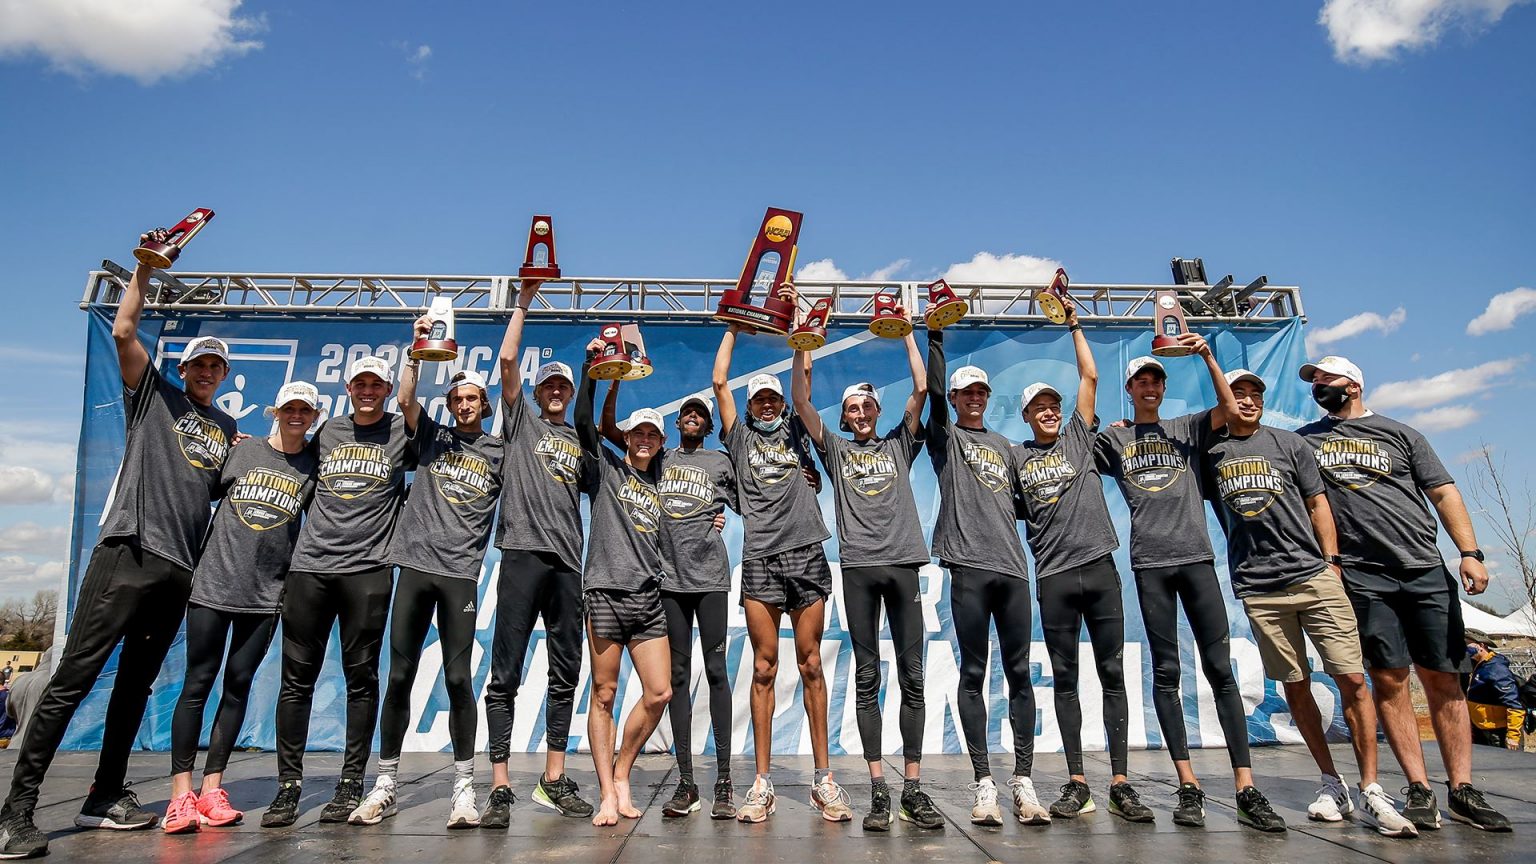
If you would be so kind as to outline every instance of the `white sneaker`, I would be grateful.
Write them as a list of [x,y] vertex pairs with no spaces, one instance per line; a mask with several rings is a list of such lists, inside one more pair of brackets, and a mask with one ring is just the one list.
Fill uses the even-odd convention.
[[447,829],[464,829],[478,827],[480,820],[475,791],[471,779],[456,780],[450,803],[450,812],[447,823]]
[[989,776],[967,786],[976,794],[971,814],[971,822],[978,825],[999,826],[1003,823],[995,783]]
[[1374,783],[1361,789],[1361,821],[1374,828],[1384,836],[1403,838],[1418,837],[1418,828],[1397,810],[1394,801],[1387,795],[1379,784]]
[[1340,778],[1329,775],[1322,775],[1322,785],[1318,792],[1316,800],[1307,808],[1308,818],[1314,821],[1339,822],[1354,812],[1354,805],[1348,789]]
[[397,814],[396,785],[393,779],[387,775],[381,775],[376,780],[375,786],[352,812],[347,821],[354,825],[376,825],[384,819]]
[[1049,813],[1039,800],[1030,778],[1022,775],[1014,775],[1006,782],[1010,788],[1014,809],[1019,822],[1028,825],[1044,825],[1051,821]]

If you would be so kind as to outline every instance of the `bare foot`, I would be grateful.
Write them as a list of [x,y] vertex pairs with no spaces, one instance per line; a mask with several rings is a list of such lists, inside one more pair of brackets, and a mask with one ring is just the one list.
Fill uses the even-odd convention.
[[631,819],[638,819],[642,814],[633,804],[629,781],[615,779],[614,783],[617,802],[617,811],[619,815]]
[[617,800],[610,797],[603,797],[598,809],[591,822],[595,826],[600,827],[617,825],[618,819]]

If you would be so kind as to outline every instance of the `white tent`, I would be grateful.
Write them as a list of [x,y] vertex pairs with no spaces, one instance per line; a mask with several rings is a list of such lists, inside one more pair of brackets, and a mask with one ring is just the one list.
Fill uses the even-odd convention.
[[1491,636],[1507,636],[1512,635],[1536,637],[1536,616],[1533,616],[1531,606],[1527,606],[1503,617],[1484,612],[1464,602],[1462,602],[1462,613],[1465,627],[1480,630]]

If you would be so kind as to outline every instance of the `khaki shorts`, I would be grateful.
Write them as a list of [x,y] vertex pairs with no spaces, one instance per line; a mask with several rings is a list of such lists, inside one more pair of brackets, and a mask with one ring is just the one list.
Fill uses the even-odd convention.
[[1329,569],[1307,580],[1276,592],[1245,597],[1242,602],[1257,641],[1266,677],[1285,683],[1296,683],[1307,679],[1310,674],[1303,633],[1310,638],[1322,659],[1324,671],[1331,675],[1364,673],[1363,655],[1356,617],[1341,580]]

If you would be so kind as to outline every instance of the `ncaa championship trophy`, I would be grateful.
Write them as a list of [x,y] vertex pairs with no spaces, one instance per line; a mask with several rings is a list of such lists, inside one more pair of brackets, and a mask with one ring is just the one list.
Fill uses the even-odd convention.
[[1188,331],[1182,306],[1175,290],[1161,290],[1156,292],[1154,302],[1154,335],[1151,351],[1153,355],[1161,357],[1178,357],[1187,356],[1192,353],[1191,349],[1179,341],[1178,337]]
[[632,324],[618,325],[611,324],[603,326],[599,336],[603,346],[596,354],[589,368],[589,377],[595,380],[637,380],[649,376],[654,370],[645,349],[638,325]]
[[969,311],[968,302],[959,298],[945,280],[940,279],[927,286],[928,296],[928,306],[924,316],[925,322],[929,330],[940,330],[963,319]]
[[555,240],[552,224],[552,217],[548,215],[535,215],[532,221],[526,249],[525,260],[519,271],[519,277],[523,279],[551,280],[560,278],[561,272],[557,264],[555,248]]
[[827,335],[826,328],[832,305],[831,297],[818,299],[802,322],[790,333],[787,340],[790,346],[797,351],[814,351],[825,345]]
[[887,293],[880,293],[873,298],[873,315],[868,327],[871,333],[884,338],[899,339],[903,338],[912,332],[913,327],[899,308],[896,297]]
[[[748,255],[735,287],[724,292],[714,316],[715,320],[742,325],[757,331],[784,335],[791,328],[796,304],[778,299],[774,294],[782,285],[792,284],[798,235],[803,217],[801,213],[770,207]],[[753,289],[761,286],[765,294],[760,302],[754,303],[750,295]]]
[[455,325],[453,308],[451,298],[439,296],[433,298],[426,316],[433,322],[428,333],[414,341],[408,353],[411,359],[437,362],[453,360],[458,357],[458,348],[455,338]]
[[1038,294],[1037,301],[1043,315],[1054,324],[1065,324],[1068,318],[1066,303],[1071,302],[1066,292],[1069,285],[1069,278],[1064,268],[1058,268],[1050,284]]
[[209,208],[197,208],[169,230],[163,240],[147,240],[134,250],[134,256],[139,262],[151,267],[161,269],[169,268],[178,257],[182,249],[216,214]]

